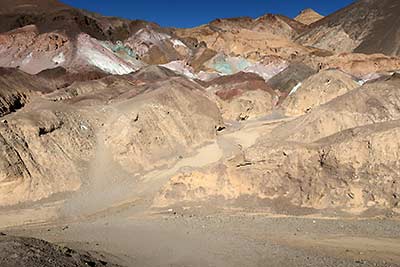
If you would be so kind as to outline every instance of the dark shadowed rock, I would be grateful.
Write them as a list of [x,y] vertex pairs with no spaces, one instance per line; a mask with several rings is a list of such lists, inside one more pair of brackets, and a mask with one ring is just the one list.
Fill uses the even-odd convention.
[[310,30],[309,30],[299,38],[300,43],[338,52],[355,52],[371,54],[374,53],[382,53],[388,55],[400,55],[400,2],[397,0],[360,0],[349,6],[344,8],[333,14],[328,16],[312,25]]
[[88,267],[86,266],[97,267],[105,266],[112,267],[120,266],[108,262],[103,259],[97,259],[87,252],[78,252],[69,248],[56,245],[38,239],[30,238],[6,236],[0,236],[0,266],[5,267],[20,267],[24,266],[28,267]]

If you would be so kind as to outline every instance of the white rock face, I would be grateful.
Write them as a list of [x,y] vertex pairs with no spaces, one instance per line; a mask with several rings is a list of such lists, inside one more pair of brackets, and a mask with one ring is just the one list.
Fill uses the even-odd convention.
[[285,63],[273,64],[265,65],[258,63],[256,63],[249,67],[248,67],[244,70],[243,71],[245,72],[258,74],[260,77],[264,78],[265,81],[267,81],[287,68],[288,65]]
[[120,64],[114,61],[110,58],[99,52],[99,51],[87,49],[83,48],[85,49],[82,49],[83,54],[87,57],[88,62],[92,65],[95,66],[108,73],[113,74],[121,75],[130,73],[134,71],[135,70],[131,68],[122,64]]
[[295,85],[291,91],[290,90],[289,96],[297,92],[297,90],[301,87],[302,83],[300,81],[296,86]]
[[28,64],[32,59],[33,54],[31,51],[31,54],[30,52],[22,62],[23,65]]
[[161,66],[169,69],[179,74],[181,74],[191,79],[193,79],[197,78],[197,75],[194,74],[192,69],[190,67],[186,66],[184,61],[173,61],[166,64],[162,65]]
[[53,62],[58,65],[61,64],[65,62],[65,57],[63,52],[61,52],[61,53],[57,55],[57,56],[52,59]]
[[174,48],[180,47],[179,46],[187,48],[185,47],[187,47],[182,41],[175,39],[171,39],[171,41],[173,44]]
[[224,55],[220,53],[213,58],[206,62],[206,66],[214,70],[223,76],[226,75],[231,75],[240,72],[254,73],[258,75],[263,78],[267,81],[277,74],[286,69],[288,65],[286,61],[270,62],[272,63],[265,64],[251,61],[242,57],[233,57]]
[[113,52],[104,46],[98,41],[86,35],[80,35],[79,37],[78,54],[91,65],[96,67],[108,73],[116,75],[122,75],[130,73],[136,70],[132,64],[129,64],[115,55],[114,56]]

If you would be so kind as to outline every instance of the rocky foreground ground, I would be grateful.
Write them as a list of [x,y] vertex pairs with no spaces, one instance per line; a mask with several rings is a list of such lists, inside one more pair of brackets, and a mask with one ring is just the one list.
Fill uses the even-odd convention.
[[104,260],[95,259],[90,253],[80,253],[72,249],[51,244],[47,242],[32,238],[28,238],[8,236],[2,232],[0,239],[0,246],[1,250],[0,255],[0,265],[6,267],[28,266],[35,267],[48,267],[59,266],[72,267],[95,266],[119,266],[110,263]]

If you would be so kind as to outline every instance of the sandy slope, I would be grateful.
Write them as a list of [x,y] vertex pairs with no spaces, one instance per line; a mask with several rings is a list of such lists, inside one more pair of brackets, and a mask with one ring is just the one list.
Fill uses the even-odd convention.
[[[260,135],[267,133],[287,118],[268,118],[233,124],[216,141],[199,148],[196,153],[183,158],[175,164],[161,168],[136,178],[129,177],[109,158],[109,154],[102,143],[98,143],[95,160],[91,169],[93,179],[78,195],[73,202],[55,202],[51,205],[42,205],[16,210],[3,210],[0,216],[1,228],[19,224],[22,217],[27,222],[24,212],[33,216],[32,220],[38,222],[32,225],[9,227],[3,230],[7,233],[41,238],[77,249],[112,253],[114,262],[127,266],[361,266],[396,266],[400,259],[398,221],[374,219],[360,220],[351,218],[343,219],[324,217],[318,214],[298,217],[274,216],[248,209],[244,213],[236,209],[219,210],[203,204],[189,208],[165,209],[151,209],[152,200],[154,196],[170,177],[183,170],[209,168],[222,159],[229,159],[239,147],[246,148],[252,146]],[[39,217],[54,215],[54,208],[66,216],[62,220],[54,218],[53,222],[41,223]],[[86,191],[86,187],[96,189]]]

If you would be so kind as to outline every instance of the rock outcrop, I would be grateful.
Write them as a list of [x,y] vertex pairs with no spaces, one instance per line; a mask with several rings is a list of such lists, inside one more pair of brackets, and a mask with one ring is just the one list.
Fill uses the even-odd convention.
[[273,90],[266,84],[265,80],[256,74],[239,72],[239,73],[229,76],[224,76],[214,79],[207,83],[209,85],[208,90],[212,97],[218,105],[222,114],[224,120],[242,121],[267,115],[276,107],[279,98],[279,94]]
[[400,57],[391,57],[380,54],[374,54],[370,55],[355,53],[344,53],[336,55],[322,56],[307,57],[301,62],[316,70],[339,69],[365,82],[371,80],[378,78],[382,75],[387,74],[391,74],[395,71],[400,69]]
[[297,118],[275,129],[272,134],[278,136],[282,139],[288,138],[292,141],[312,142],[347,129],[370,124],[400,119],[400,115],[398,107],[400,106],[399,97],[399,79],[388,79],[390,80],[366,84],[334,99],[312,110],[307,114]]
[[300,63],[292,63],[286,68],[281,72],[277,74],[267,81],[267,85],[276,90],[278,90],[283,98],[287,96],[293,89],[306,79],[317,72],[316,70],[312,68],[307,65]]
[[325,17],[321,15],[312,9],[306,9],[302,11],[301,12],[301,13],[293,19],[295,20],[306,25],[309,25],[318,21]]
[[286,59],[295,56],[308,53],[309,49],[298,45],[290,40],[304,29],[302,24],[285,17],[268,14],[253,20],[250,18],[226,19],[217,19],[209,24],[191,29],[176,29],[175,34],[181,38],[195,37],[199,42],[203,42],[209,48],[215,51],[224,53],[228,55],[238,55],[256,60],[261,60],[263,55],[275,55]]
[[[0,124],[0,144],[2,148],[0,154],[0,207],[41,200],[54,196],[77,191],[83,183],[88,183],[91,179],[89,170],[91,162],[102,153],[110,153],[111,157],[128,173],[135,173],[145,170],[151,170],[158,166],[175,162],[179,155],[189,154],[194,148],[214,139],[218,129],[224,125],[217,106],[207,98],[204,88],[182,77],[177,76],[162,68],[152,68],[129,75],[106,77],[95,81],[77,82],[66,88],[44,96],[36,95],[34,101],[27,107],[15,113],[4,115]],[[104,146],[106,151],[99,151],[99,146]],[[157,74],[161,79],[153,79]]]
[[[311,10],[306,10],[294,20],[284,16],[267,14],[255,19],[247,17],[215,20],[207,24],[189,29],[163,28],[154,23],[108,17],[73,8],[54,0],[0,0],[0,207],[67,199],[65,210],[82,208],[81,202],[93,196],[91,203],[103,198],[102,192],[112,192],[109,199],[95,205],[100,210],[135,196],[147,203],[159,188],[163,187],[154,201],[154,206],[165,206],[195,201],[230,204],[288,213],[310,210],[324,211],[334,209],[350,212],[360,212],[372,209],[398,211],[399,187],[398,147],[400,113],[399,2],[394,0],[361,0],[325,18]],[[187,168],[187,162],[199,160],[207,163],[189,165],[194,169]],[[211,148],[205,155],[201,150]]]
[[124,112],[116,112],[105,124],[105,128],[111,129],[105,133],[106,145],[114,156],[115,160],[128,170],[143,169],[147,170],[157,165],[162,165],[176,159],[177,155],[184,155],[193,148],[215,138],[218,128],[224,125],[217,106],[206,97],[203,89],[190,82],[177,78],[170,80],[153,83],[151,90],[131,99],[123,101],[117,105],[118,110],[123,108]]
[[308,78],[296,86],[290,91],[288,96],[281,105],[285,111],[286,115],[295,116],[310,112],[314,108],[323,104],[360,86],[352,77],[338,70],[325,70],[327,71],[322,71]]
[[371,211],[376,212],[388,210],[399,211],[399,168],[397,160],[399,145],[397,141],[400,130],[398,107],[398,80],[391,80],[366,85],[335,99],[306,115],[277,127],[275,131],[257,140],[256,144],[242,151],[235,157],[227,160],[207,170],[197,171],[187,171],[177,175],[162,189],[153,202],[156,207],[203,201],[226,203],[242,206],[251,204],[254,208],[262,208],[275,212],[297,214],[319,210],[333,210],[356,214]]
[[0,154],[0,206],[5,206],[44,199],[56,194],[75,191],[80,187],[85,165],[93,155],[92,151],[95,144],[94,127],[77,109],[61,107],[55,108],[41,108],[35,111],[20,112],[6,116],[0,124],[0,144],[2,148]]

